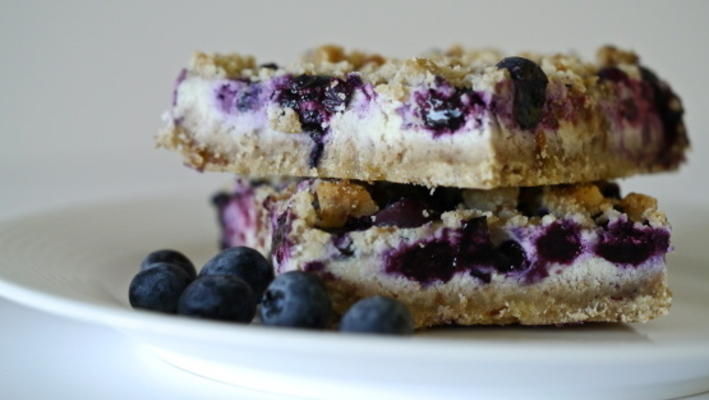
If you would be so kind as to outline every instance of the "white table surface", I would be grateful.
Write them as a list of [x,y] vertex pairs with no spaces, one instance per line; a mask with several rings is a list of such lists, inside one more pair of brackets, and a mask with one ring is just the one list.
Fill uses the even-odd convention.
[[[706,205],[709,137],[701,128],[709,124],[707,75],[709,31],[705,24],[709,2],[597,1],[586,3],[540,1],[501,5],[497,2],[428,2],[426,6],[414,7],[412,2],[381,2],[372,0],[344,5],[323,1],[278,3],[225,1],[197,7],[173,2],[120,2],[108,5],[97,2],[1,2],[0,7],[0,138],[0,219],[15,218],[41,210],[180,188],[207,194],[228,177],[198,173],[183,168],[175,155],[152,150],[151,134],[159,124],[159,114],[167,104],[173,78],[192,50],[241,50],[283,63],[308,46],[334,41],[404,56],[434,46],[458,42],[471,46],[497,45],[510,50],[534,49],[546,51],[576,48],[587,58],[596,46],[610,42],[636,49],[661,76],[668,77],[684,100],[694,149],[689,164],[680,174],[638,178],[626,182],[623,188],[650,192],[662,201],[679,198]],[[271,398],[200,378],[166,365],[109,328],[56,317],[0,299],[0,399],[86,398],[117,399],[162,398]],[[505,14],[502,22],[481,16]],[[693,398],[709,399],[709,394]]]

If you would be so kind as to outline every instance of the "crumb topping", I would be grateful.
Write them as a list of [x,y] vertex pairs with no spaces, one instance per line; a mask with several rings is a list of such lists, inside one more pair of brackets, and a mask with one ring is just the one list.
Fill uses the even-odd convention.
[[[376,85],[384,84],[395,85],[414,85],[424,83],[438,76],[457,86],[473,86],[481,82],[498,81],[506,74],[495,66],[505,55],[498,50],[492,49],[473,50],[457,45],[445,50],[432,50],[421,56],[404,59],[384,57],[378,54],[345,49],[335,45],[325,45],[307,51],[301,59],[286,67],[273,68],[269,66],[258,67],[253,57],[236,54],[214,54],[196,53],[192,60],[190,72],[206,78],[219,77],[259,80],[276,75],[307,73],[334,76],[344,76],[352,72],[358,73],[362,79]],[[571,53],[543,54],[525,52],[518,54],[539,64],[550,79],[557,79],[583,90],[584,86],[596,82],[595,74],[602,67],[613,66],[636,70],[639,60],[635,53],[618,49],[612,46],[604,46],[597,51],[598,64],[590,63]]]

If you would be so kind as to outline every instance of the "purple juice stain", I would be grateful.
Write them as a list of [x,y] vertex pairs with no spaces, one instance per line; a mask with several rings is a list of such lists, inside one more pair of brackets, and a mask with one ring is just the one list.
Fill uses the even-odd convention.
[[423,285],[427,285],[437,281],[446,282],[450,280],[456,271],[455,264],[457,250],[447,239],[437,239],[433,240],[417,242],[394,251],[387,255],[385,263],[385,272],[393,274],[397,274],[416,281]]
[[236,97],[235,106],[238,111],[243,112],[251,111],[257,108],[260,102],[259,97],[261,93],[261,86],[257,84],[250,84],[240,91]]
[[211,198],[212,205],[216,208],[217,214],[217,218],[218,224],[220,228],[219,247],[223,250],[227,248],[231,247],[230,241],[227,234],[227,229],[226,222],[224,218],[224,210],[230,201],[232,197],[231,195],[225,192],[220,192],[215,195]]
[[304,272],[312,273],[317,275],[321,278],[325,280],[332,281],[337,279],[335,275],[330,272],[325,270],[326,264],[321,261],[318,260],[314,261],[310,261],[304,264],[302,268]]
[[216,97],[222,111],[226,113],[245,112],[252,111],[258,108],[261,102],[260,98],[262,87],[260,83],[254,83],[244,80],[231,80],[220,84],[216,92]]
[[335,257],[339,259],[348,258],[354,255],[353,243],[351,237],[346,233],[345,233],[334,236],[332,239],[332,243],[338,253]]
[[445,230],[441,238],[425,240],[412,243],[402,247],[386,255],[385,264],[385,272],[399,274],[425,285],[438,281],[445,283],[451,279],[456,272],[466,271],[486,284],[490,282],[493,269],[503,273],[521,270],[527,268],[529,264],[524,251],[518,243],[513,240],[508,240],[495,247],[491,242],[486,217],[478,217],[465,222],[461,228],[456,230]]
[[594,249],[595,253],[609,261],[619,264],[635,266],[639,265],[646,261],[653,256],[666,253],[669,248],[669,233],[663,229],[658,229],[647,226],[637,227],[636,224],[628,220],[619,220],[608,225],[600,234],[600,238]]
[[[649,69],[641,66],[640,68],[643,81],[647,83],[651,88],[653,102],[662,123],[664,135],[664,147],[665,151],[660,152],[657,160],[667,166],[674,165],[684,160],[684,155],[681,149],[677,149],[676,146],[680,141],[688,141],[684,128],[683,117],[684,111],[679,98],[666,83],[662,81]],[[671,104],[676,104],[680,106],[676,108],[671,107]]]
[[551,263],[568,264],[572,263],[581,252],[581,242],[578,224],[564,219],[563,221],[557,221],[548,226],[543,234],[535,240],[535,244],[538,258],[537,262],[543,264]]
[[255,231],[257,224],[257,213],[253,205],[253,197],[254,193],[252,187],[247,184],[239,186],[233,193],[218,193],[212,197],[212,204],[217,208],[218,220],[221,229],[220,246],[222,249],[234,246],[247,245],[251,245],[248,240],[249,234]]
[[[640,70],[642,81],[631,80],[625,72],[615,67],[602,68],[597,74],[600,79],[609,81],[629,88],[634,94],[634,98],[622,102],[618,105],[619,109],[618,115],[623,119],[636,124],[649,120],[651,114],[656,114],[662,124],[663,136],[663,150],[657,154],[657,161],[668,167],[679,163],[684,160],[684,155],[681,149],[676,148],[677,142],[688,141],[684,130],[683,117],[684,112],[679,98],[666,83],[662,81],[648,68],[641,66]],[[642,113],[638,108],[639,99],[644,106]],[[671,107],[671,104],[678,104],[676,108]],[[647,107],[649,101],[649,110]]]
[[308,156],[308,166],[312,168],[317,167],[322,156],[324,149],[324,139],[323,134],[319,133],[315,131],[309,131],[308,135],[311,139],[313,141],[313,145],[310,152]]
[[432,132],[434,137],[457,132],[466,122],[469,116],[474,110],[474,106],[484,106],[482,99],[472,90],[454,87],[440,77],[436,77],[436,86],[425,91],[414,93],[413,97],[416,108],[414,112],[422,121],[424,126]]
[[324,270],[325,268],[325,264],[321,261],[310,261],[303,265],[303,271],[308,272],[320,272]]
[[277,88],[274,95],[276,100],[281,106],[293,109],[298,115],[303,131],[308,133],[314,144],[308,159],[309,167],[317,167],[324,148],[324,137],[327,133],[327,126],[331,116],[335,113],[344,111],[351,99],[354,90],[362,85],[361,79],[355,75],[350,75],[345,80],[329,76],[305,74],[288,78]]
[[272,223],[272,231],[271,256],[277,268],[288,258],[290,257],[293,245],[292,241],[288,237],[294,217],[293,212],[289,210],[280,214]]
[[187,70],[183,68],[176,79],[174,86],[172,100],[172,107],[176,106],[178,97],[178,88],[181,83],[187,78],[187,74],[188,74]]
[[223,112],[228,113],[232,111],[234,103],[234,100],[238,91],[238,83],[234,81],[228,81],[228,82],[221,84],[217,90],[216,96],[219,103],[220,107]]

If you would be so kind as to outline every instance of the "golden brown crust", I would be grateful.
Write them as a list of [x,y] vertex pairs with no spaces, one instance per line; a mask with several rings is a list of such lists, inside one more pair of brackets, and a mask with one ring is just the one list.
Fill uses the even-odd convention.
[[[438,163],[434,169],[427,165],[412,164],[404,168],[396,168],[399,158],[392,156],[390,161],[378,159],[366,164],[362,160],[341,158],[334,160],[323,159],[316,169],[307,166],[307,154],[311,145],[306,143],[301,151],[306,156],[298,157],[284,153],[280,156],[254,142],[243,143],[238,152],[223,154],[215,151],[182,133],[182,128],[171,125],[158,135],[157,144],[161,147],[179,151],[184,157],[185,164],[201,171],[227,172],[254,178],[266,178],[276,175],[300,177],[320,177],[419,184],[431,187],[446,186],[486,189],[506,187],[551,185],[574,182],[589,182],[621,178],[639,174],[664,172],[676,170],[679,166],[640,163],[626,157],[597,149],[591,149],[577,154],[561,156],[547,153],[531,163],[520,157],[516,160],[503,153],[490,152],[488,160],[482,160],[478,163],[464,166],[465,173],[461,173],[461,165]],[[349,153],[354,155],[362,153],[356,149]]]
[[468,325],[556,325],[586,322],[605,322],[644,323],[669,313],[673,297],[667,285],[665,271],[659,271],[629,282],[601,282],[590,279],[579,283],[567,280],[562,283],[533,285],[525,288],[515,287],[508,288],[491,286],[478,288],[477,290],[441,291],[437,294],[402,292],[384,288],[374,281],[356,281],[340,280],[327,282],[335,311],[340,314],[344,313],[353,303],[362,298],[374,295],[383,295],[393,297],[405,303],[411,311],[417,329],[449,324]]

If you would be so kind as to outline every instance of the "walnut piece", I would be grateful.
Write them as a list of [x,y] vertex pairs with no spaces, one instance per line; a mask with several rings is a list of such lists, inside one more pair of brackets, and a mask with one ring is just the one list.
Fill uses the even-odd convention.
[[657,210],[657,201],[655,198],[645,195],[637,193],[630,193],[621,200],[620,205],[632,221],[638,222],[644,220],[649,215]]
[[562,214],[579,212],[593,214],[601,211],[601,206],[605,203],[610,201],[605,199],[598,186],[594,184],[579,184],[575,185],[549,187],[544,195],[543,203],[546,204],[551,211]]
[[374,214],[378,211],[378,207],[371,197],[366,188],[361,185],[345,181],[319,181],[314,188],[316,204],[316,211],[318,215],[318,219],[315,224],[319,227],[324,228],[335,228],[344,226],[350,216],[356,218]]

